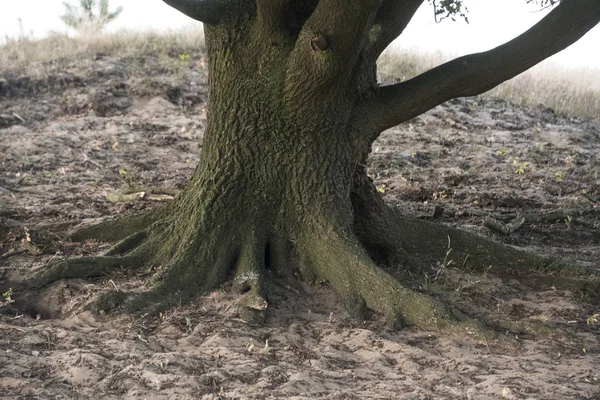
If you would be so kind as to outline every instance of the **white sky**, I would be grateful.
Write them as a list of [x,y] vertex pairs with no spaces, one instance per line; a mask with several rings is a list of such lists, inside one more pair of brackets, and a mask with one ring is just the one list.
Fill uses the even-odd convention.
[[[425,3],[418,12],[404,34],[394,45],[400,47],[417,49],[429,52],[441,52],[452,55],[460,55],[472,52],[487,50],[507,41],[523,32],[544,16],[548,11],[539,11],[535,5],[528,5],[525,0],[466,0],[470,23],[445,21],[440,24],[435,23],[431,6]],[[20,17],[25,32],[41,37],[52,30],[62,32],[67,31],[58,16],[63,13],[62,0],[0,0],[0,38],[18,36],[20,31],[18,20]],[[155,30],[176,29],[195,22],[165,4],[160,0],[110,0],[111,8],[122,5],[124,10],[121,16],[108,27],[110,31],[121,29],[150,29]],[[549,60],[554,64],[567,67],[581,67],[600,68],[600,26],[597,26],[583,38],[566,50]],[[78,0],[70,0],[72,4]]]

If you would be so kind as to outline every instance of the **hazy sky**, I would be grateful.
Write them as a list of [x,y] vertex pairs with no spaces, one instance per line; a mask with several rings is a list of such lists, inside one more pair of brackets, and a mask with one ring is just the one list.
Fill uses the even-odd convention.
[[[511,39],[524,31],[544,16],[548,11],[540,11],[533,5],[526,4],[526,0],[466,0],[470,23],[445,21],[440,24],[435,23],[431,6],[427,3],[423,5],[403,35],[394,45],[407,48],[414,48],[432,52],[439,51],[455,55],[487,50]],[[20,31],[18,19],[20,18],[25,32],[40,37],[52,30],[63,32],[67,30],[58,17],[63,13],[62,0],[0,0],[0,38],[6,36],[17,36]],[[111,7],[122,5],[124,10],[121,16],[109,26],[109,30],[127,29],[151,29],[156,30],[175,29],[195,22],[166,5],[160,0],[110,0]],[[568,49],[552,58],[552,63],[566,66],[589,67],[600,68],[600,27],[596,27],[582,39]],[[72,4],[78,0],[70,0]]]

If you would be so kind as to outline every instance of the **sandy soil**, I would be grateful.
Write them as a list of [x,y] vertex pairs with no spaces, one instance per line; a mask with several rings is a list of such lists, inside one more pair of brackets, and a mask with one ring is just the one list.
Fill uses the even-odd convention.
[[[101,292],[116,288],[130,290],[143,288],[152,272],[130,277],[125,273],[102,280],[60,282],[38,294],[38,302],[16,311],[4,305],[0,317],[0,397],[7,399],[448,399],[600,399],[600,365],[599,326],[587,318],[600,311],[600,306],[577,292],[555,288],[550,281],[537,284],[535,290],[519,281],[471,274],[453,268],[463,262],[450,257],[433,266],[423,285],[451,287],[451,301],[477,314],[500,311],[515,318],[541,320],[573,334],[569,339],[534,339],[509,331],[503,339],[484,343],[409,329],[393,332],[377,317],[365,322],[350,318],[328,287],[306,285],[298,292],[277,286],[270,295],[274,300],[265,326],[249,326],[234,314],[236,298],[224,289],[156,317],[93,315],[82,307]],[[99,252],[107,245],[93,242],[69,243],[65,230],[81,221],[143,210],[169,199],[165,194],[147,195],[155,188],[181,189],[193,171],[200,151],[205,120],[206,78],[199,54],[183,64],[175,50],[171,61],[149,56],[133,59],[101,55],[65,65],[47,66],[43,76],[5,70],[0,79],[0,289],[4,280],[25,280],[53,260]],[[594,123],[560,117],[546,107],[520,108],[499,100],[466,99],[449,102],[404,125],[384,133],[375,146],[369,168],[386,200],[411,214],[479,232],[506,243],[564,257],[596,270],[600,268],[600,127]],[[519,230],[504,237],[483,226],[487,214],[502,219],[508,214],[540,215],[557,210],[568,211],[569,216],[545,221],[528,220]],[[145,190],[145,200],[114,203],[106,197]]]

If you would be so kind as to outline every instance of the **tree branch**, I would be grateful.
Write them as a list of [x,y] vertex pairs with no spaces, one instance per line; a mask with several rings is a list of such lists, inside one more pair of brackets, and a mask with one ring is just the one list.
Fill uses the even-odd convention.
[[400,36],[424,0],[385,0],[379,9],[372,28],[371,35],[373,40],[366,52],[366,56],[369,60],[376,61],[389,44],[399,36]]
[[223,3],[217,0],[162,0],[167,4],[171,6],[186,15],[198,21],[211,25],[218,24],[223,16],[225,15],[225,7]]
[[600,0],[563,0],[557,7],[533,27],[521,35],[505,44],[488,51],[464,56],[439,66],[405,82],[381,87],[373,97],[358,105],[357,114],[366,118],[361,125],[370,132],[380,132],[410,119],[452,98],[478,95],[523,72],[547,58],[571,45],[600,22]]

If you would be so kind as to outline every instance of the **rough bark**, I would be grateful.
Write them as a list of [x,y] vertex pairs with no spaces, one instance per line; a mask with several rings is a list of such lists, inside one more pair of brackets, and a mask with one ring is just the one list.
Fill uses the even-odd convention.
[[[202,158],[186,190],[174,201],[149,214],[106,223],[85,229],[77,238],[121,239],[105,256],[57,263],[31,285],[39,287],[59,278],[86,277],[101,275],[120,267],[133,269],[150,263],[162,271],[151,291],[140,296],[110,295],[97,303],[97,307],[121,307],[132,310],[153,306],[168,307],[218,287],[230,279],[242,295],[240,306],[248,318],[260,317],[268,305],[265,288],[271,276],[290,277],[299,273],[307,281],[326,281],[358,315],[370,308],[399,323],[456,333],[486,336],[479,324],[426,295],[410,290],[410,282],[401,283],[377,265],[382,262],[401,264],[406,270],[442,260],[451,245],[458,263],[472,262],[475,266],[523,267],[537,263],[540,259],[461,231],[437,226],[398,215],[384,204],[361,166],[380,128],[366,113],[374,105],[382,106],[386,122],[405,118],[447,99],[435,90],[420,95],[415,88],[428,89],[417,82],[384,89],[373,98],[375,59],[388,42],[401,32],[418,6],[419,1],[341,0],[301,1],[171,1],[167,2],[205,23],[209,63],[210,102]],[[441,85],[439,75],[449,71],[452,89],[471,75],[451,66],[417,79]],[[497,67],[501,51],[488,62],[484,56],[476,55],[478,69]],[[540,36],[536,34],[525,44],[508,44],[508,54],[529,49]],[[589,6],[596,13],[596,3],[585,0],[570,0],[565,7]],[[529,57],[512,70],[519,70],[552,51],[544,50],[539,57]],[[382,33],[372,41],[369,35],[375,25],[382,27]],[[499,80],[492,74],[487,83],[478,83],[482,89]],[[398,112],[392,102],[396,96],[404,96]],[[388,12],[399,12],[400,17],[389,17]],[[469,93],[459,90],[454,95]]]

